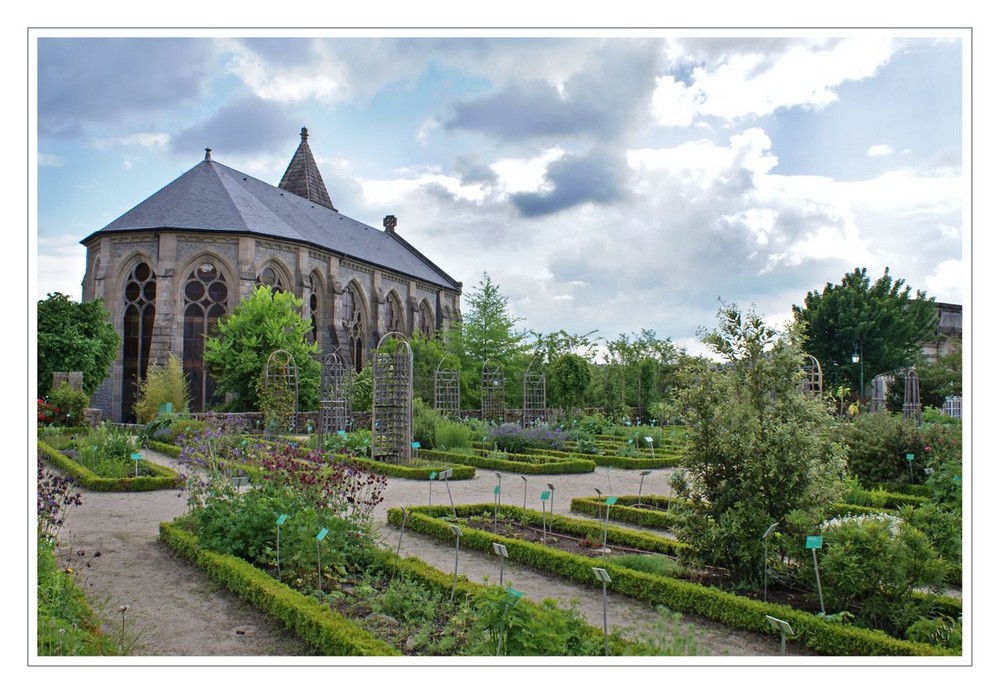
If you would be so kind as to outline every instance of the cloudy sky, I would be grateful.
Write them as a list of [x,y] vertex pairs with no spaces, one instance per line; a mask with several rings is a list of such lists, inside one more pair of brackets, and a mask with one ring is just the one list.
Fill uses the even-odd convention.
[[276,185],[299,142],[299,128],[309,127],[311,145],[336,208],[377,228],[386,213],[399,217],[398,231],[471,292],[486,272],[509,298],[511,311],[532,331],[596,332],[608,339],[647,328],[698,354],[697,327],[714,325],[719,300],[752,305],[776,323],[790,319],[792,305],[860,265],[879,276],[884,268],[940,301],[959,303],[968,298],[967,233],[968,161],[963,169],[968,38],[963,31],[770,32],[620,32],[615,36],[549,31],[511,36],[438,32],[437,37],[224,33],[180,37],[40,32],[37,42],[37,299],[55,290],[80,298],[84,253],[78,243],[198,163],[211,146],[215,160]]

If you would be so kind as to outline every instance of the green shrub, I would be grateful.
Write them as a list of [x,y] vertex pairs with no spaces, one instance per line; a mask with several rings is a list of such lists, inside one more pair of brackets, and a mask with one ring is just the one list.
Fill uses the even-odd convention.
[[175,354],[169,354],[166,364],[152,366],[148,369],[145,380],[140,384],[138,398],[134,406],[134,412],[139,423],[150,423],[159,415],[159,409],[162,404],[171,403],[175,413],[187,412],[190,399],[190,389],[188,381],[183,371],[181,360]]
[[436,423],[435,430],[435,448],[439,450],[452,451],[469,449],[472,441],[472,430],[464,424],[458,422],[444,421]]
[[866,487],[874,487],[880,484],[909,481],[910,467],[905,455],[914,454],[913,468],[916,480],[922,480],[925,460],[924,443],[915,423],[904,419],[899,415],[886,412],[860,415],[849,423],[835,429],[835,437],[848,447],[848,471]]
[[446,422],[445,418],[416,396],[413,401],[412,412],[412,431],[413,441],[419,442],[422,448],[437,448],[436,439],[437,427]]
[[84,425],[84,412],[89,406],[89,398],[85,393],[70,386],[68,382],[62,382],[58,387],[50,391],[46,399],[59,413],[59,424],[63,426],[77,427]]

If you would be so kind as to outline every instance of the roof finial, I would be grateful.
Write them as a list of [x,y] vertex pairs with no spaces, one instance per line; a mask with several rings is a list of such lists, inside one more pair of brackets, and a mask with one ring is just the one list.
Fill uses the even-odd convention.
[[205,148],[205,161],[212,161],[212,159],[211,152],[212,152],[211,148]]
[[306,141],[308,138],[308,131],[306,127],[302,127],[301,130],[301,137],[302,141]]

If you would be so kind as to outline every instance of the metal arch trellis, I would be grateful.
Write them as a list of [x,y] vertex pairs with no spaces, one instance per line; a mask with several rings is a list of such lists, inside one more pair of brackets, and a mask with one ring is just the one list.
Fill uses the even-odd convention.
[[351,369],[338,352],[330,352],[325,355],[322,363],[319,429],[325,443],[326,437],[341,431],[346,431],[349,427],[350,406],[352,386]]
[[805,355],[804,377],[802,383],[802,389],[805,394],[822,397],[823,391],[823,377],[820,362],[813,355]]
[[446,357],[439,362],[434,374],[434,408],[444,415],[458,419],[460,415],[460,370],[442,370]]
[[[410,464],[412,449],[412,380],[413,362],[412,351],[403,334],[392,332],[384,335],[378,342],[373,360],[372,429],[372,455],[374,459],[401,465]],[[396,346],[390,352],[386,340],[396,341]]]
[[270,354],[264,370],[264,384],[266,390],[273,402],[283,404],[286,398],[291,404],[289,416],[290,420],[285,426],[290,430],[294,430],[298,409],[298,369],[294,359],[290,353],[283,349],[277,349]]
[[915,418],[918,426],[922,424],[922,415],[919,390],[919,380],[915,369],[910,368],[905,376],[904,389],[903,416],[906,419]]
[[874,413],[885,410],[886,402],[886,392],[887,384],[885,375],[877,375],[871,382],[871,390],[870,411]]
[[505,394],[504,373],[501,365],[494,361],[487,359],[482,366],[480,391],[481,397],[481,417],[484,422],[499,424],[504,422],[505,414]]
[[530,364],[523,377],[522,418],[522,426],[526,427],[531,426],[544,419],[546,403],[546,380],[543,372],[533,370],[537,356]]

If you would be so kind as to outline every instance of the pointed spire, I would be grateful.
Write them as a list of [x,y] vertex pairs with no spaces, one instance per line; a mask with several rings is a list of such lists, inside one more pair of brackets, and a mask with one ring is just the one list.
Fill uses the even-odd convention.
[[301,131],[301,142],[285,172],[278,187],[282,189],[310,200],[315,203],[336,211],[333,205],[309,146],[308,141],[309,134],[307,128],[303,127]]

